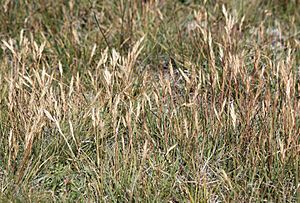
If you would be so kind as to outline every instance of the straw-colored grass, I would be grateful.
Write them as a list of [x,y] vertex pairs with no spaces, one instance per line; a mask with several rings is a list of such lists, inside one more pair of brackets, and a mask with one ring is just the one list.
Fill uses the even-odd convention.
[[299,0],[283,1],[236,1],[232,0],[212,1],[139,0],[65,1],[6,1],[1,5],[0,28],[0,202],[43,202],[47,201],[70,202],[277,202],[300,202],[299,166],[300,104],[300,6]]

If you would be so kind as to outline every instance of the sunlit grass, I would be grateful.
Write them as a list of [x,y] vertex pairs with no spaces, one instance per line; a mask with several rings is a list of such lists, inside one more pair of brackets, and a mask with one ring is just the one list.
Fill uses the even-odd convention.
[[300,88],[300,69],[299,1],[253,1],[163,1],[155,0],[143,1],[131,0],[105,1],[57,1],[53,4],[41,0],[35,3],[23,1],[6,1],[0,14],[0,35],[1,41],[0,58],[0,201],[39,202],[49,201],[116,202],[296,202],[300,200],[299,182]]

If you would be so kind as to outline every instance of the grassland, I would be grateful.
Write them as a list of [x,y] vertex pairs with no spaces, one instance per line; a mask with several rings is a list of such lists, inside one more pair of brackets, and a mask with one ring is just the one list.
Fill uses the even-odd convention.
[[193,202],[300,202],[299,166],[300,102],[300,1],[262,0],[243,1],[227,0],[216,1],[136,0],[67,0],[48,1],[6,0],[1,3],[0,24],[0,202]]

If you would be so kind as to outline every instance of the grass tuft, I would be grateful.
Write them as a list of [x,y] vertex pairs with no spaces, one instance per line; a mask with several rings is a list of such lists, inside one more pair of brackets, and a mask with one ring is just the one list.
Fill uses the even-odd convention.
[[59,0],[54,3],[41,0],[34,3],[26,1],[4,1],[0,15],[0,171],[0,202],[42,202],[47,201],[78,202],[235,202],[300,202],[299,166],[300,104],[300,46],[299,1],[236,1],[232,0],[212,1],[139,0],[65,1]]

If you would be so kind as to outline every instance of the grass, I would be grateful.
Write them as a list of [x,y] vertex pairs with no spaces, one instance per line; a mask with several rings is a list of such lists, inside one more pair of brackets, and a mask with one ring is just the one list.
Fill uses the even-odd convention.
[[72,0],[51,2],[40,0],[33,3],[26,1],[4,1],[0,15],[0,36],[1,40],[0,63],[0,202],[223,202],[300,202],[299,166],[300,104],[300,46],[299,1],[240,1],[228,0],[216,1],[126,0],[78,1]]

